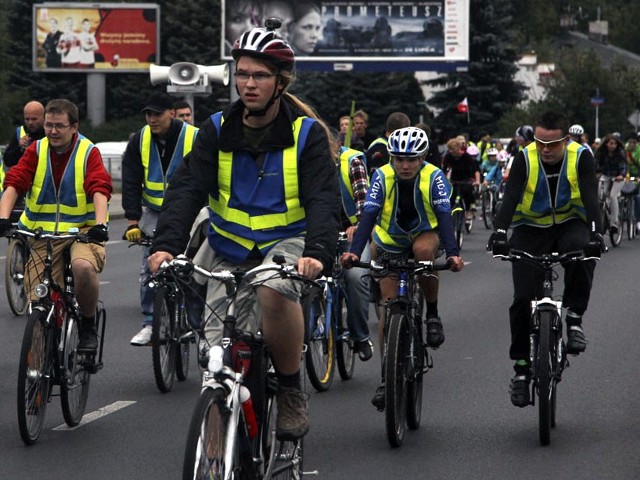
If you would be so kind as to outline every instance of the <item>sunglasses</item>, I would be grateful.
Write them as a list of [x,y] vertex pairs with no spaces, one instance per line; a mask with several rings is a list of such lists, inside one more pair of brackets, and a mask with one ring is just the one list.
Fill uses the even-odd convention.
[[545,148],[554,149],[558,147],[564,143],[567,137],[566,134],[565,136],[559,139],[550,141],[545,141],[538,138],[534,136],[534,141],[537,143],[535,144],[541,148]]

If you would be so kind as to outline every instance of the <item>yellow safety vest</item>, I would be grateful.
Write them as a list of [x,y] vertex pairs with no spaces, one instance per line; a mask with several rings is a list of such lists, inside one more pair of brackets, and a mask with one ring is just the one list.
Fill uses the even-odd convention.
[[86,166],[90,151],[94,148],[93,143],[79,134],[62,177],[58,189],[54,183],[51,164],[49,142],[47,137],[37,141],[38,164],[32,185],[25,198],[25,209],[19,220],[19,227],[31,230],[39,227],[48,233],[63,233],[73,228],[95,225],[95,208],[92,199],[87,197],[84,187]]
[[580,218],[586,221],[586,212],[581,198],[578,180],[578,161],[580,153],[585,147],[575,142],[571,142],[567,145],[558,181],[555,199],[552,199],[546,175],[537,151],[535,142],[531,142],[523,151],[528,173],[521,200],[517,206],[512,221],[512,226],[527,225],[542,227],[548,227],[575,218]]

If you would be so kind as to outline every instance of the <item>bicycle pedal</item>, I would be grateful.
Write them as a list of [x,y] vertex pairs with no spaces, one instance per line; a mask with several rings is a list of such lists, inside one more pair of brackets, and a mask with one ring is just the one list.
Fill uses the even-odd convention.
[[195,340],[195,336],[193,331],[190,331],[184,334],[180,337],[179,338],[180,343],[189,343],[193,340]]
[[302,474],[303,476],[310,475],[316,476],[319,475],[319,471],[317,470],[313,470],[315,471],[306,471],[302,472]]

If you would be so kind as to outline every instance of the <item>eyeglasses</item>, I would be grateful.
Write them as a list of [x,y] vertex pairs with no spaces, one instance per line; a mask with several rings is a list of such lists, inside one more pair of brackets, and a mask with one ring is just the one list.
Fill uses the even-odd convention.
[[44,130],[47,131],[51,131],[54,129],[58,131],[62,131],[70,127],[72,125],[70,124],[65,125],[63,124],[55,124],[45,123],[44,126]]
[[250,73],[242,71],[235,72],[236,79],[241,82],[247,82],[251,77],[257,84],[265,83],[269,79],[277,76],[277,74],[272,74],[264,72],[260,72]]
[[545,141],[538,138],[534,136],[534,142],[535,140],[537,146],[541,149],[545,148],[553,149],[557,148],[564,143],[567,137],[565,136],[559,139],[550,141]]

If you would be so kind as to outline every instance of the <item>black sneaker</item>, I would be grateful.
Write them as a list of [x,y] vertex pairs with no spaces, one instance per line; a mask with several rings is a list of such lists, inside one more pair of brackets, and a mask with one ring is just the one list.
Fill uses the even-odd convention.
[[307,400],[309,396],[306,392],[293,388],[281,388],[277,395],[276,438],[281,441],[294,441],[304,436],[309,431],[309,424],[307,406]]
[[372,358],[373,354],[373,346],[372,342],[368,339],[360,341],[354,342],[354,350],[358,355],[361,361],[367,361]]
[[511,380],[510,387],[510,397],[513,405],[522,408],[528,406],[530,403],[530,377],[527,375],[520,375],[516,374]]
[[444,343],[445,339],[442,322],[440,318],[436,316],[437,317],[429,317],[425,320],[427,333],[426,336],[427,345],[432,348],[436,349]]
[[91,318],[90,319],[84,318],[80,320],[79,329],[79,339],[77,347],[77,352],[90,353],[96,353],[98,346],[98,338],[95,323],[95,319]]
[[568,331],[567,336],[568,338],[566,347],[567,349],[567,353],[570,354],[577,355],[585,351],[587,343],[582,327],[579,325],[568,325]]
[[375,393],[371,401],[371,402],[380,412],[384,411],[385,405],[385,387],[384,383],[377,388]]

